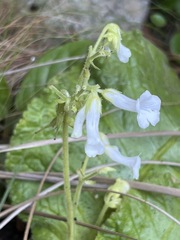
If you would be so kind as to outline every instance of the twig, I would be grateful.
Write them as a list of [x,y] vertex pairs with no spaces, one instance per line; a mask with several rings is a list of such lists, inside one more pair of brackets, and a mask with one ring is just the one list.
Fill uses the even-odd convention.
[[15,73],[23,72],[31,69],[42,67],[55,64],[59,63],[63,63],[64,62],[77,60],[84,59],[85,57],[83,54],[82,56],[78,56],[74,57],[66,58],[58,60],[50,61],[42,63],[30,65],[26,67],[18,69],[13,70],[9,70],[5,72],[1,73],[0,72],[0,76],[4,76],[11,75]]
[[[131,188],[137,189],[150,192],[154,192],[162,194],[170,195],[176,197],[180,197],[180,189],[169,187],[158,185],[147,183],[135,181],[128,181],[128,184],[129,182]],[[89,185],[84,185],[85,188],[93,187],[98,189],[99,188],[107,188],[114,183],[115,179],[113,179],[102,177],[95,177],[91,179],[96,180],[97,184],[92,185],[88,186]],[[19,173],[15,175],[16,179],[22,179],[34,181],[39,181],[43,178],[43,173]],[[170,162],[163,162],[157,161],[151,160],[153,161],[142,161],[142,164],[152,164],[176,166],[180,166],[180,163]],[[58,173],[58,177],[56,173],[54,174],[50,173],[46,178],[46,181],[55,183],[61,181],[63,177],[63,176]],[[14,176],[12,172],[6,172],[0,171],[0,178],[10,179],[10,178]],[[114,166],[120,165],[116,163],[111,163],[109,164],[101,165],[101,167]],[[78,181],[74,180],[71,182],[72,186],[76,186]]]
[[[107,136],[111,139],[127,138],[146,137],[150,137],[158,136],[156,137],[163,136],[180,136],[180,131],[154,131],[156,132],[150,131],[146,131],[148,132],[128,132],[113,134],[108,134]],[[5,149],[1,149],[0,152],[1,153],[7,152],[20,150],[38,147],[56,144],[62,143],[62,139],[60,138],[59,138],[55,140],[53,139],[36,141],[19,145],[18,146],[10,147]],[[86,139],[86,137],[82,137],[77,139],[71,138],[69,138],[69,143],[74,142],[78,142],[85,141]]]
[[[36,196],[25,201],[20,204],[17,205],[12,207],[13,208],[3,211],[5,212],[0,213],[0,218],[4,216],[8,213],[12,212],[9,216],[0,223],[0,229],[1,229],[9,222],[20,213],[26,209],[27,207],[31,206],[32,203],[37,200],[43,198],[49,193],[55,190],[64,184],[64,180],[63,180],[59,182],[46,189]],[[86,171],[86,173],[88,173],[99,170],[105,167],[97,166],[95,167],[91,168]],[[78,174],[76,174],[70,177],[70,182],[75,179],[78,178]],[[11,211],[16,210],[13,212]]]
[[[58,188],[64,184],[64,182],[63,180],[59,182],[46,189],[37,196],[30,199],[24,202],[13,207],[8,211],[7,210],[1,213],[0,214],[0,218],[7,214],[7,213],[12,212],[15,208],[16,210],[5,219],[1,222],[0,226],[0,230],[1,229],[10,221],[21,212],[28,207],[35,201],[38,199],[44,198],[47,194],[53,191]],[[86,173],[91,173],[89,172],[97,171],[105,167],[107,165],[102,165],[98,166],[91,168],[86,171]],[[75,180],[78,176],[77,174],[70,177],[70,181]],[[106,191],[104,188],[103,191]],[[100,190],[99,188],[98,191]]]

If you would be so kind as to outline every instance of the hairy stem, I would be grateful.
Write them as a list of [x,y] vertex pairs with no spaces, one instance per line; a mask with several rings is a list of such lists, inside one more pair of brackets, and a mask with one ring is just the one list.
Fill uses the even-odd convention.
[[68,240],[74,240],[75,238],[75,226],[74,219],[73,206],[71,192],[70,178],[69,169],[69,153],[68,134],[68,115],[66,112],[64,117],[63,124],[63,165],[64,183],[64,187],[65,195],[67,206],[67,215],[68,233]]

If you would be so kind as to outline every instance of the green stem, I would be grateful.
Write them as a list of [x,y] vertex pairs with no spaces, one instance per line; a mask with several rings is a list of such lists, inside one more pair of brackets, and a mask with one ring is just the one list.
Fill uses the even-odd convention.
[[95,44],[92,51],[92,56],[95,52],[96,54],[97,48],[98,48],[100,43],[104,37],[104,36],[107,31],[109,27],[109,25],[106,25],[102,31]]
[[108,207],[105,203],[100,213],[96,222],[96,225],[99,226],[100,226],[103,221],[105,215],[108,209]]
[[79,203],[81,193],[84,182],[84,178],[87,165],[89,158],[87,155],[86,157],[83,164],[82,168],[80,170],[81,178],[80,176],[79,180],[76,190],[73,201],[74,209],[74,215],[76,215],[77,208]]
[[90,47],[89,46],[89,51],[87,56],[82,70],[79,78],[79,84],[81,87],[81,91],[86,84],[87,84],[90,77],[90,75],[88,76],[86,76],[86,71],[89,71],[91,63],[90,62],[89,55],[90,51]]
[[89,77],[85,79],[84,77],[85,75],[85,71],[89,70],[90,66],[92,63],[94,59],[98,57],[98,53],[97,50],[109,27],[107,24],[102,31],[95,44],[94,47],[90,46],[89,49],[88,55],[85,61],[85,62],[84,66],[80,75],[79,83],[81,84],[78,84],[82,87],[86,86],[90,77],[89,75]]
[[75,238],[74,233],[75,235],[75,228],[74,217],[72,200],[71,191],[70,179],[69,168],[69,153],[68,134],[68,115],[69,114],[65,113],[63,123],[63,163],[64,182],[64,187],[65,195],[67,206],[67,215],[68,233],[68,240],[74,240]]

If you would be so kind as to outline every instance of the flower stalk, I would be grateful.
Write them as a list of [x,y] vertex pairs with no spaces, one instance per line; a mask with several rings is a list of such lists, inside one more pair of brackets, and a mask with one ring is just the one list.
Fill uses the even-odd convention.
[[68,240],[74,240],[75,238],[75,229],[74,216],[72,199],[71,190],[70,180],[69,165],[69,152],[68,133],[68,113],[65,113],[63,121],[63,137],[62,135],[63,141],[63,165],[64,183],[64,189],[67,206],[67,215],[68,233]]
[[[112,23],[107,25],[106,25],[94,46],[90,46],[89,50],[74,93],[71,96],[68,91],[63,89],[59,90],[51,86],[51,90],[53,90],[58,97],[57,118],[56,116],[55,122],[59,122],[63,130],[63,160],[64,188],[67,211],[68,240],[75,240],[75,224],[74,220],[77,214],[77,210],[83,185],[86,180],[97,174],[97,171],[88,175],[85,173],[89,158],[93,158],[104,153],[112,160],[128,167],[131,169],[134,179],[138,179],[141,162],[139,155],[131,157],[123,156],[117,146],[111,146],[107,137],[99,132],[99,125],[102,109],[102,99],[104,98],[110,102],[116,107],[120,109],[136,113],[138,125],[145,130],[150,124],[154,126],[160,121],[160,112],[161,102],[160,98],[155,95],[153,95],[147,90],[137,99],[133,99],[126,96],[117,90],[109,88],[107,89],[102,89],[98,84],[92,85],[88,83],[91,75],[90,68],[100,69],[94,64],[94,60],[100,57],[110,57],[112,52],[116,52],[120,62],[127,63],[131,55],[131,51],[121,43],[121,31],[118,25]],[[85,122],[87,138],[85,146],[85,152],[86,156],[82,166],[78,172],[79,176],[79,181],[73,199],[72,198],[70,180],[68,130],[68,126],[74,127],[71,136],[72,138],[80,138],[83,134],[83,126]],[[125,193],[130,189],[127,183],[119,180],[117,180],[105,197],[105,203],[97,221],[97,225],[100,225],[103,221],[108,208],[117,208],[121,202],[121,198],[118,192]]]
[[74,195],[73,202],[74,212],[74,216],[76,216],[77,208],[78,207],[81,193],[84,182],[86,180],[85,177],[85,173],[87,166],[89,158],[87,155],[80,170],[79,171],[79,181]]

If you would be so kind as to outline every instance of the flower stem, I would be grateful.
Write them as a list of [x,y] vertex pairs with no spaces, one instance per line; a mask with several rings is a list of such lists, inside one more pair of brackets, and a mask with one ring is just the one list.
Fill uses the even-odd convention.
[[92,54],[96,53],[97,50],[101,42],[104,37],[104,36],[107,31],[109,27],[109,25],[106,25],[102,31],[95,44],[92,51]]
[[83,89],[84,86],[84,88],[88,85],[88,81],[90,77],[90,75],[88,77],[86,73],[87,72],[90,74],[90,73],[89,69],[92,64],[94,67],[93,60],[99,56],[98,51],[99,46],[105,35],[105,34],[107,31],[109,27],[109,25],[105,26],[97,40],[93,48],[92,46],[89,47],[89,51],[86,59],[85,62],[84,66],[80,75],[80,77],[79,81],[80,85]]
[[70,179],[69,170],[69,153],[68,134],[68,113],[65,113],[63,121],[63,160],[63,164],[64,182],[64,187],[65,195],[67,206],[67,215],[68,233],[68,240],[74,240],[75,238],[74,233],[75,235],[75,228],[74,217],[72,200],[71,191]]
[[74,209],[74,215],[76,215],[76,213],[79,202],[81,192],[84,182],[85,173],[87,165],[89,158],[87,155],[84,161],[81,169],[80,170],[81,177],[80,175],[79,180],[76,190],[73,201]]
[[108,207],[105,203],[100,213],[96,222],[96,225],[99,226],[102,224],[104,217],[108,209]]

